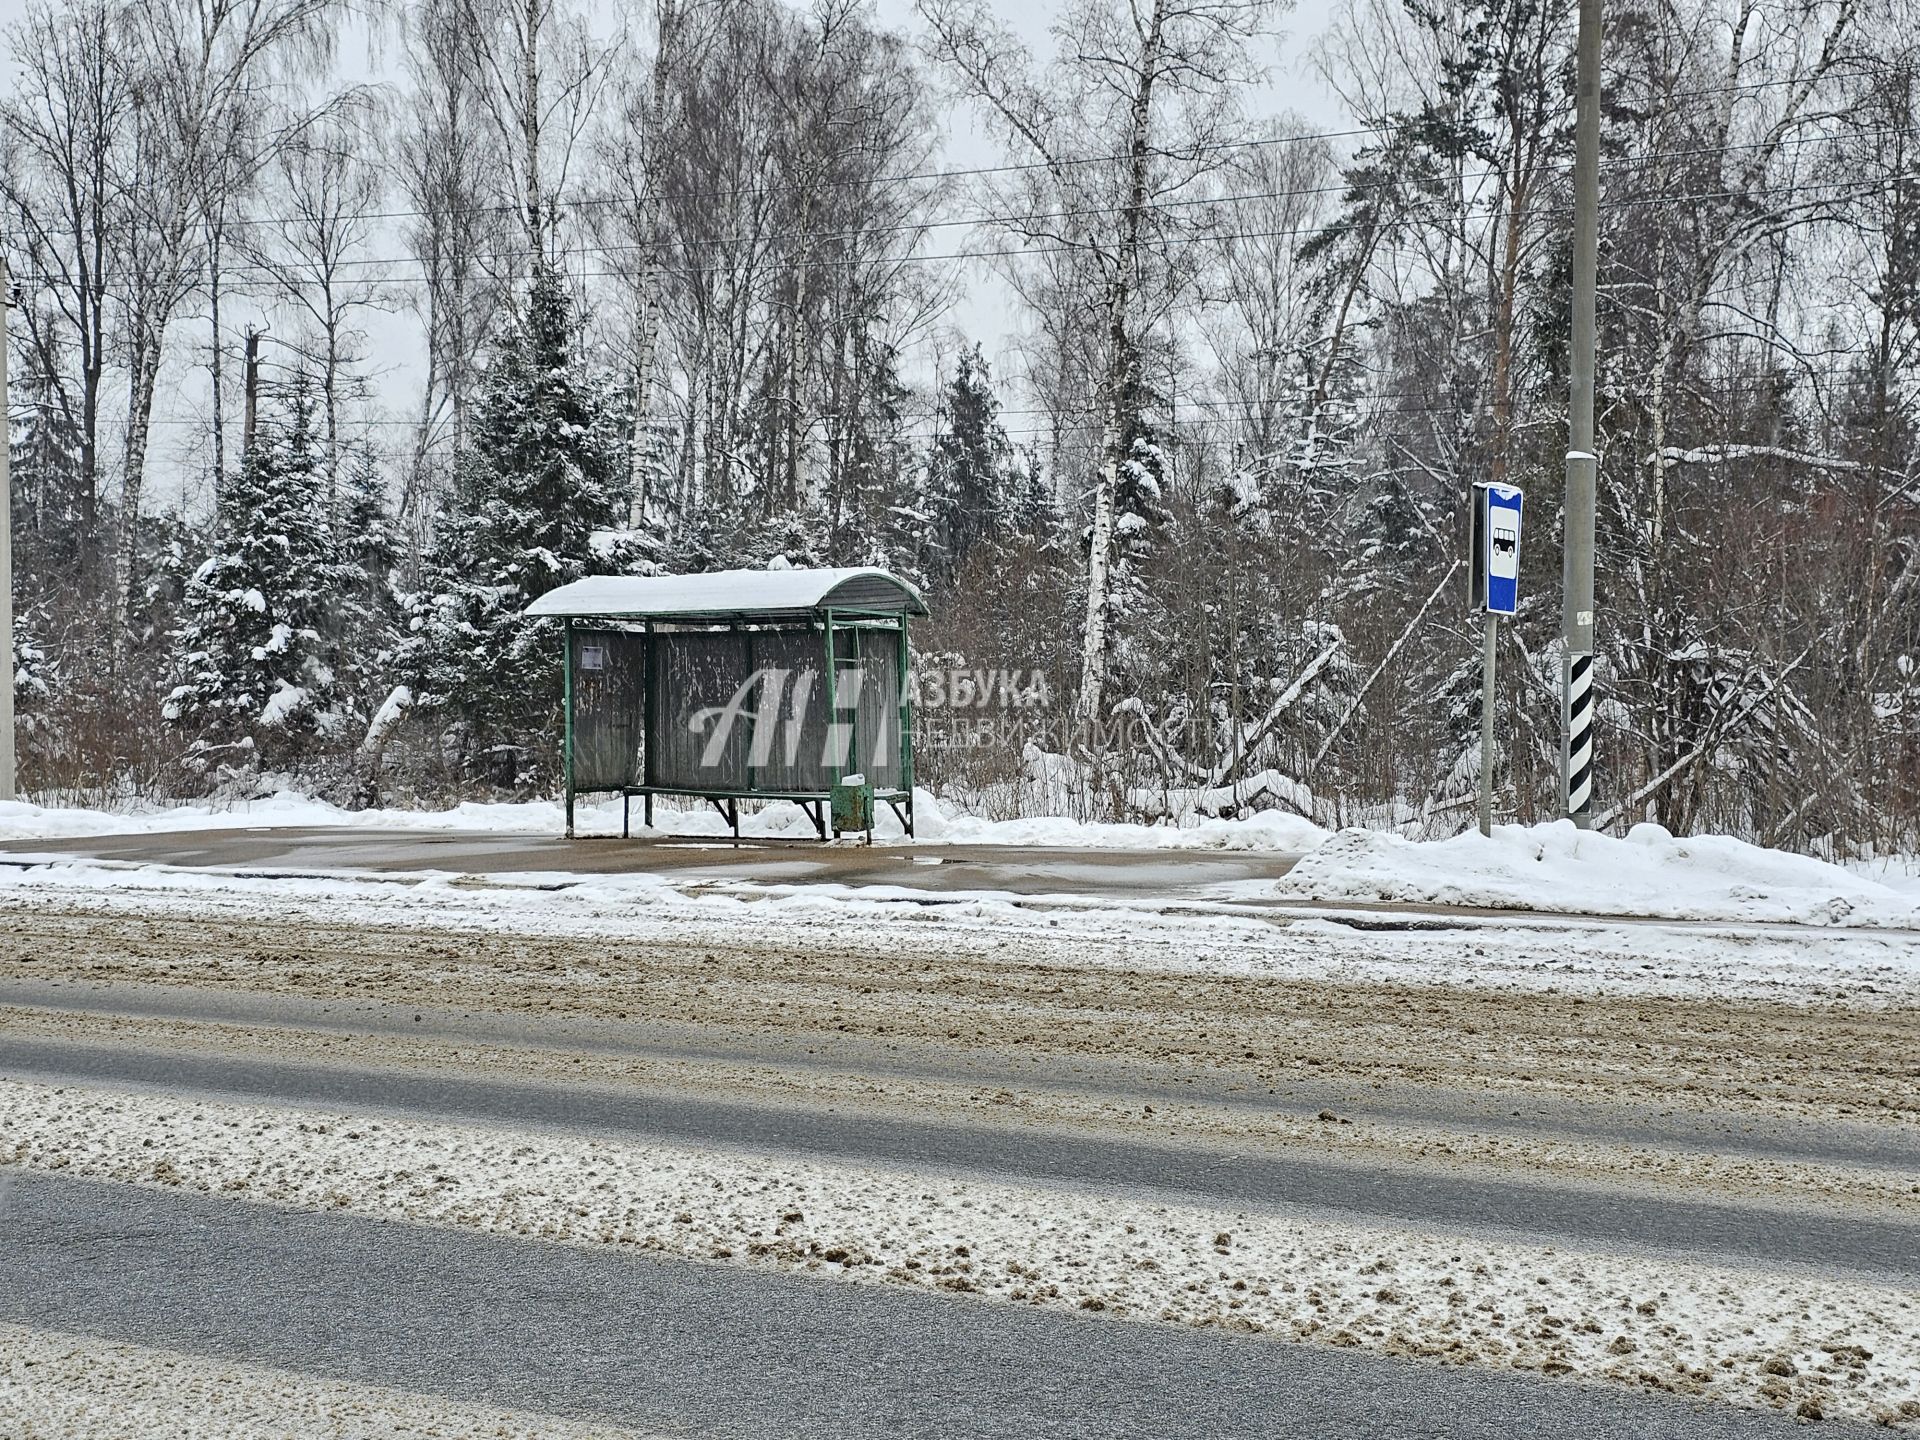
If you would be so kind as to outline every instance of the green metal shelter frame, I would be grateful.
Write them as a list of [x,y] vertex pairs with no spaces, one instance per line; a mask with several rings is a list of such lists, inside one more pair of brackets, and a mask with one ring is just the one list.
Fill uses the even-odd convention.
[[855,775],[913,831],[913,765],[908,623],[928,610],[915,588],[883,569],[849,568],[718,572],[690,576],[590,577],[553,590],[528,606],[528,615],[560,618],[564,637],[564,756],[566,835],[573,837],[577,796],[616,793],[622,796],[622,836],[631,835],[631,800],[640,796],[649,828],[658,795],[688,796],[712,802],[738,838],[742,800],[787,800],[805,808],[822,839],[828,838],[834,789]]

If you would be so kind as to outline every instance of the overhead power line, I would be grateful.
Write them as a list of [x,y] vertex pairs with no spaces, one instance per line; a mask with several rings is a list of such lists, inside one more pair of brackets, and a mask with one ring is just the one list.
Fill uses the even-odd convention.
[[[763,252],[750,264],[664,265],[666,272],[683,278],[752,269],[764,274],[782,274],[801,269],[826,270],[889,267],[974,260],[1006,260],[1085,252],[1093,247],[1075,242],[868,256],[782,256],[773,252],[794,250],[801,240],[830,238],[773,232],[764,238]],[[1159,237],[1157,247],[1286,238],[1307,238],[1325,232],[1324,224],[1245,231],[1198,231]],[[1604,212],[1750,198],[1745,190],[1716,190],[1630,196],[1601,202]],[[1856,195],[1908,182],[1903,175],[1870,182],[1844,178],[1778,187],[1767,194],[1777,200],[1830,192],[1837,196]],[[381,286],[431,284],[434,277],[426,273],[359,275],[336,283]],[[258,262],[223,263],[224,276],[255,275],[279,282],[286,268]],[[576,246],[567,251],[569,257],[625,255],[645,248],[634,244]],[[389,256],[345,260],[338,263],[357,267],[424,265],[417,256]],[[1488,220],[1505,215],[1502,204],[1471,205],[1455,213],[1455,219]],[[515,264],[525,256],[517,249],[468,257],[480,266]],[[631,271],[610,268],[572,271],[575,279],[629,279]],[[40,271],[25,277],[36,284],[57,285],[67,282]],[[993,217],[973,217],[944,223],[980,226],[997,223]],[[1568,214],[1563,206],[1540,206],[1534,216]],[[1276,191],[1235,198],[1242,200],[1275,198],[1296,192]],[[197,268],[180,272],[183,279],[199,274]],[[488,274],[484,281],[497,284],[502,277]],[[728,242],[699,242],[700,249]],[[854,238],[859,232],[844,232],[842,238]],[[895,228],[925,230],[930,225]]]
[[[1389,123],[1213,141],[1163,152],[1167,158],[1184,159],[1367,137],[1387,137],[1410,132],[1418,122],[1403,120]],[[918,184],[1042,172],[1056,168],[1052,162],[1028,161],[985,166],[932,169],[849,177],[822,177],[806,189],[843,189]],[[688,204],[752,196],[763,197],[792,193],[801,187],[774,182],[665,192],[653,197],[590,195],[555,201],[558,207],[570,210],[617,208],[638,203]],[[525,214],[524,201],[500,200],[431,211],[408,207],[348,212],[326,218],[335,224],[443,217],[452,221],[484,215],[517,216]],[[1716,85],[1669,92],[1663,99],[1675,100],[1748,96],[1803,83],[1802,77],[1784,77],[1729,86]],[[227,223],[246,227],[313,223],[314,215],[233,216]],[[1125,151],[1062,158],[1060,168],[1075,169],[1123,162],[1131,157]],[[1717,149],[1745,149],[1772,142],[1736,142]]]

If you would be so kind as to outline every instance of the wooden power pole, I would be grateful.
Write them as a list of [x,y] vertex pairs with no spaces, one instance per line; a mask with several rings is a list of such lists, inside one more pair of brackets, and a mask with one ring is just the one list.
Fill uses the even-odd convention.
[[243,467],[251,460],[255,442],[258,390],[259,343],[262,331],[251,326],[246,330],[244,357],[244,409],[242,463]]

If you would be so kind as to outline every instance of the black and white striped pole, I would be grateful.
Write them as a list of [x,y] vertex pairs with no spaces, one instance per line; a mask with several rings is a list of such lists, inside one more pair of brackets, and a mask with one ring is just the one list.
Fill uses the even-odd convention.
[[1563,733],[1565,737],[1565,812],[1581,829],[1590,827],[1593,777],[1593,731],[1592,654],[1568,652],[1565,664]]
[[1570,420],[1563,519],[1562,813],[1582,829],[1590,827],[1594,773],[1594,706],[1593,687],[1595,527],[1597,467],[1594,436],[1599,112],[1597,104],[1601,39],[1600,0],[1579,0],[1570,375]]

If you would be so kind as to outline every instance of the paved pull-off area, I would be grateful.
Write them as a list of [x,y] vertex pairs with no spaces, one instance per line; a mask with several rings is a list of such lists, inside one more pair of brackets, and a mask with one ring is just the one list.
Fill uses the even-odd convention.
[[[10,870],[0,905],[0,1435],[154,1434],[166,1374],[207,1434],[1754,1436],[1920,1423],[1920,999],[1904,936],[1714,926],[1335,923],[1321,916],[1174,915],[825,899],[791,876],[732,893],[395,884],[321,871],[377,871],[391,836],[223,835],[84,842],[98,858],[296,872],[309,879],[81,866]],[[1185,864],[1195,892],[1283,868],[1278,856],[1054,855],[1147,895]],[[501,873],[589,867],[491,836],[459,839],[447,871],[479,876],[486,844],[504,845]],[[743,864],[915,866],[919,852],[782,851]],[[1060,872],[957,889],[1093,895],[1092,880]],[[1020,871],[1009,850],[976,862]]]
[[912,889],[939,895],[960,892],[1178,899],[1211,896],[1225,886],[1281,878],[1299,857],[1261,852],[1088,850],[1052,846],[864,844],[850,838],[836,841],[700,838],[577,838],[492,831],[402,831],[332,827],[258,827],[78,837],[0,844],[0,858],[42,856],[267,872],[317,873],[656,876],[678,885],[831,885]]

